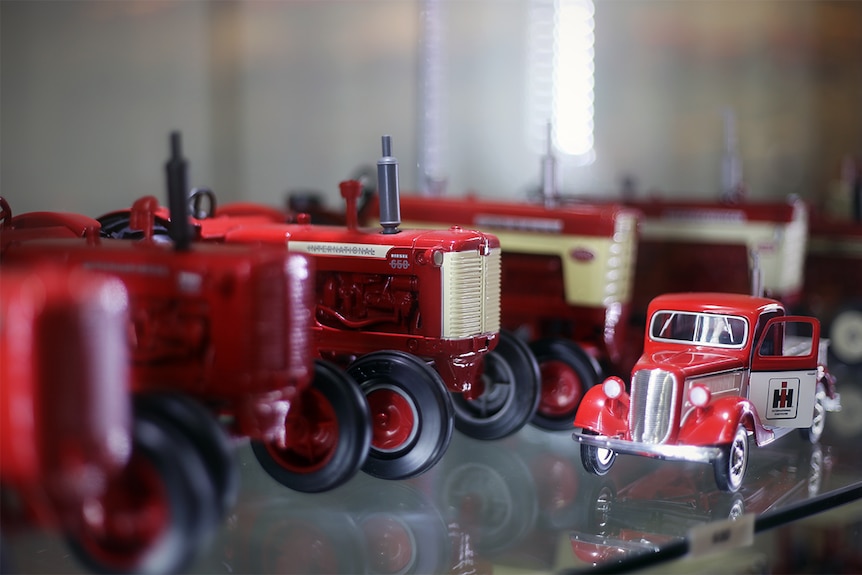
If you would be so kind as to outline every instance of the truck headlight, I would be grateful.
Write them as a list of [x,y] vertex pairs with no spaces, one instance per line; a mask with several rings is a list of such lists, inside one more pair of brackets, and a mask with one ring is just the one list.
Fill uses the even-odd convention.
[[702,408],[706,407],[709,403],[711,398],[711,392],[705,387],[701,385],[694,385],[689,392],[689,400],[695,407]]
[[624,384],[623,380],[615,376],[613,376],[608,378],[603,382],[602,387],[603,392],[609,399],[616,399],[621,395],[624,389]]

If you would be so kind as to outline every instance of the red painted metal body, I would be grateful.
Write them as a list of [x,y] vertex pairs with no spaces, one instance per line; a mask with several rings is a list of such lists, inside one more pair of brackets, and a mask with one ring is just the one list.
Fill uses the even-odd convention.
[[[837,409],[838,397],[825,368],[825,346],[820,345],[818,320],[809,317],[787,316],[783,305],[777,300],[739,294],[706,293],[660,295],[649,304],[643,354],[634,367],[628,393],[618,378],[590,390],[579,408],[574,424],[580,430],[574,435],[581,442],[584,462],[591,471],[605,473],[607,469],[595,463],[598,448],[610,451],[600,453],[607,457],[616,452],[644,455],[657,458],[709,462],[715,464],[719,485],[730,490],[738,489],[747,459],[747,441],[735,439],[741,428],[754,436],[757,445],[764,445],[794,429],[810,429],[812,442],[821,434],[824,411]],[[721,462],[735,454],[724,450],[729,446],[739,450],[738,477],[732,477],[729,485],[721,485]]]
[[616,372],[623,364],[630,306],[638,215],[634,210],[616,205],[569,205],[549,207],[539,204],[497,201],[469,196],[462,198],[415,196],[402,197],[402,215],[407,222],[425,225],[455,224],[487,231],[499,236],[503,250],[502,263],[502,324],[504,328],[524,334],[531,341],[544,337],[561,336],[576,342],[612,372]]
[[169,244],[154,241],[126,242],[99,239],[99,224],[95,219],[84,225],[86,239],[36,239],[39,229],[65,229],[83,217],[45,212],[37,217],[26,213],[11,219],[2,234],[2,255],[4,267],[41,261],[59,262],[70,267],[101,271],[120,278],[128,289],[130,310],[132,385],[134,391],[177,390],[235,418],[235,433],[261,439],[283,438],[284,418],[289,404],[310,381],[312,368],[309,331],[310,290],[306,286],[310,273],[306,258],[278,250],[252,249],[248,247],[197,245],[186,251],[177,251]]
[[[642,319],[650,301],[660,294],[685,291],[743,293],[762,293],[792,307],[798,303],[802,293],[803,270],[808,226],[808,209],[798,198],[783,202],[743,202],[738,204],[708,201],[648,198],[625,202],[643,214],[635,280],[635,294],[632,304],[634,315]],[[753,283],[752,274],[756,262],[762,292]]]
[[831,349],[837,359],[852,366],[862,363],[862,223],[834,218],[815,213],[811,220],[806,254],[803,293],[801,307],[819,319],[823,324],[824,333],[830,338]]
[[0,448],[0,482],[4,491],[2,510],[4,529],[19,521],[69,529],[82,503],[102,494],[111,478],[125,466],[131,451],[131,402],[127,387],[128,371],[126,340],[127,296],[124,286],[116,279],[85,271],[45,265],[14,269],[5,267],[0,274]]
[[[474,395],[482,394],[480,374],[482,356],[495,347],[499,333],[499,296],[498,273],[499,241],[495,236],[457,227],[441,230],[403,229],[393,234],[384,234],[379,229],[315,225],[307,221],[280,224],[218,214],[215,218],[194,219],[195,235],[202,240],[232,244],[270,245],[308,256],[314,263],[317,300],[314,315],[313,340],[317,356],[344,364],[361,355],[382,349],[403,351],[432,360],[451,391]],[[165,216],[164,208],[143,207],[139,200],[137,209],[151,210],[154,216]],[[346,182],[351,187],[359,182]]]

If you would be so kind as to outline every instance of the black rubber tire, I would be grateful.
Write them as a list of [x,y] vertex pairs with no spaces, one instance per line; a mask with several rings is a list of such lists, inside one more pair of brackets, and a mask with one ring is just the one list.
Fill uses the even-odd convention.
[[139,412],[145,412],[165,419],[186,436],[201,455],[216,489],[219,517],[225,517],[236,503],[240,487],[239,463],[234,446],[226,430],[216,421],[215,417],[208,409],[192,398],[176,393],[158,392],[156,393],[140,393],[135,400]]
[[750,448],[746,430],[743,425],[739,425],[730,444],[722,446],[722,455],[713,462],[713,467],[716,484],[719,490],[732,493],[737,492],[741,486],[748,464]]
[[293,490],[308,493],[317,493],[333,489],[347,482],[358,473],[367,458],[371,440],[371,420],[367,402],[357,383],[332,363],[316,359],[312,386],[305,391],[288,413],[287,425],[288,441],[290,445],[291,429],[309,429],[335,425],[334,439],[329,433],[313,434],[331,440],[331,449],[324,453],[322,461],[294,449],[285,450],[259,441],[251,441],[253,452],[261,466],[273,479]]
[[[438,373],[422,360],[408,353],[399,351],[379,351],[362,356],[351,364],[347,371],[358,383],[369,401],[372,421],[372,443],[363,470],[370,475],[384,479],[406,479],[420,475],[436,464],[446,451],[451,441],[454,413],[450,394]],[[379,392],[399,396],[402,403],[407,404],[413,411],[414,424],[406,440],[389,449],[381,448],[379,442],[386,421],[391,413],[375,410],[375,402],[371,396]],[[387,410],[394,406],[386,405]]]
[[[151,469],[150,478],[156,476],[167,497],[165,503],[169,518],[165,529],[151,541],[145,543],[135,539],[107,540],[85,528],[87,524],[82,518],[79,526],[67,535],[69,547],[82,564],[91,571],[101,573],[173,574],[183,571],[192,561],[200,549],[209,539],[217,524],[215,509],[215,490],[203,461],[183,434],[163,421],[146,413],[136,414],[133,430],[133,462],[127,470],[114,479],[109,488],[113,492],[125,493],[127,498],[147,501],[147,496],[154,497],[141,482],[141,469]],[[108,506],[103,509],[108,518],[115,510]],[[117,500],[110,496],[109,501]]]
[[853,367],[862,365],[862,303],[858,302],[844,304],[838,311],[830,323],[830,331],[829,335],[830,343],[829,350],[832,356],[842,364]]
[[[601,375],[592,359],[576,343],[560,338],[549,338],[531,342],[530,347],[539,365],[540,371],[541,393],[537,410],[531,421],[534,426],[551,431],[568,430],[572,428],[574,418],[581,400],[588,390],[599,382]],[[558,394],[558,384],[548,378],[547,371],[551,366],[557,366],[566,370],[569,379],[567,386],[574,386],[572,397],[566,401],[562,407],[553,407],[553,397]]]
[[586,471],[597,476],[603,476],[607,474],[615,462],[616,457],[616,453],[612,450],[584,444],[583,443],[580,447],[581,462]]
[[[100,216],[97,220],[101,225],[100,236],[104,238],[138,240],[145,238],[142,230],[132,230],[130,227],[130,212],[122,211]],[[161,237],[168,241],[170,222],[156,216],[154,224],[153,231],[154,236]]]
[[826,396],[826,390],[819,384],[815,396],[815,403],[812,423],[809,427],[799,429],[800,434],[804,440],[814,444],[819,442],[825,428],[826,410],[824,403]]
[[501,332],[496,349],[485,356],[482,377],[485,387],[483,394],[474,400],[468,400],[460,393],[452,393],[456,429],[468,436],[483,440],[494,440],[506,437],[518,431],[533,418],[539,403],[541,383],[539,366],[528,346],[511,333]]

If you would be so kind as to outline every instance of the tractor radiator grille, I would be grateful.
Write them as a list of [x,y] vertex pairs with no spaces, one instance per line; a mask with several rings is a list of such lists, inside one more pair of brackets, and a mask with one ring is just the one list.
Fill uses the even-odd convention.
[[491,250],[489,254],[484,256],[475,251],[445,253],[442,269],[442,337],[449,339],[465,338],[486,333],[498,332],[500,328],[500,306],[501,252],[499,248]]

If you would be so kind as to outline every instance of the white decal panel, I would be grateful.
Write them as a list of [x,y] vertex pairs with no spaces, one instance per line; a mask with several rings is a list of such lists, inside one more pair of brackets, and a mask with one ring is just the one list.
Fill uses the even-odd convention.
[[319,242],[299,241],[289,240],[288,247],[290,251],[312,255],[331,256],[363,257],[379,259],[385,259],[389,251],[395,247],[390,245],[364,244],[329,242]]
[[810,426],[812,422],[816,390],[816,371],[798,371],[772,372],[752,372],[749,390],[749,398],[755,406],[763,424],[776,427],[785,427],[802,428]]

